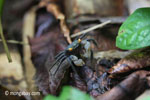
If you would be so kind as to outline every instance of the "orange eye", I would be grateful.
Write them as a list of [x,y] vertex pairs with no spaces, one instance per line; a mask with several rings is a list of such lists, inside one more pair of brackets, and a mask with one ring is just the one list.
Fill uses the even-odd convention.
[[71,51],[74,49],[70,48],[67,50]]
[[81,41],[81,39],[78,39],[78,43],[82,42]]

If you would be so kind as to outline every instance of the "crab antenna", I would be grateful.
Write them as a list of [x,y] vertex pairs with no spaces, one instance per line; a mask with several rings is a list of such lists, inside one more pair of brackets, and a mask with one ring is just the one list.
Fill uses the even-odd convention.
[[89,34],[85,33],[83,34],[81,34],[81,36],[76,37],[75,40],[86,38],[84,37],[88,35]]
[[81,39],[82,39],[86,36],[88,35],[85,33],[83,34],[78,38]]

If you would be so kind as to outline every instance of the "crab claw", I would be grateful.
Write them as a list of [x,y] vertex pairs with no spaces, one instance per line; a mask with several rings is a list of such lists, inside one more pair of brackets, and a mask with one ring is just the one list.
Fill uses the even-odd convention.
[[81,59],[77,59],[79,58],[73,55],[70,56],[70,57],[73,62],[76,66],[84,66],[85,64],[83,60]]

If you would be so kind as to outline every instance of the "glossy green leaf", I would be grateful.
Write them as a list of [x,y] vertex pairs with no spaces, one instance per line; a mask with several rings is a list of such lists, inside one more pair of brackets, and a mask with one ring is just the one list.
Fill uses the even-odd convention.
[[59,97],[55,97],[51,95],[46,96],[44,99],[45,100],[95,100],[87,94],[83,92],[81,92],[81,91],[77,89],[72,87],[67,86],[63,88],[63,91],[62,91],[60,96]]
[[130,15],[127,19],[121,26],[119,30],[119,31],[116,41],[116,46],[122,49],[128,50],[131,49],[136,49],[145,47],[150,46],[150,8],[140,8],[138,9],[134,12],[134,13]]

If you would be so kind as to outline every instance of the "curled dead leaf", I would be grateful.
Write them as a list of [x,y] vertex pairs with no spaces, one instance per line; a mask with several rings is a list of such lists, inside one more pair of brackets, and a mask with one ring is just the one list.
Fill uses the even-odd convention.
[[127,72],[132,71],[139,69],[146,68],[144,67],[149,67],[150,65],[150,53],[149,46],[148,48],[144,48],[144,49],[137,50],[133,52],[129,55],[128,55],[117,63],[117,64],[110,69],[109,69],[108,73],[112,74],[110,75],[112,76],[116,76],[114,75],[123,73]]
[[97,100],[133,100],[142,93],[148,88],[148,83],[147,79],[146,79],[149,74],[150,76],[150,72],[149,71],[145,71],[141,70],[142,71],[138,71],[133,73],[129,76],[128,77],[128,78],[124,80],[116,86],[109,91],[105,93],[100,96],[97,97]]
[[66,24],[65,19],[65,15],[61,12],[60,8],[61,7],[57,4],[58,0],[43,0],[39,3],[39,7],[46,7],[48,12],[52,13],[56,18],[56,19],[60,20],[60,26],[62,31],[68,42],[69,43],[71,43],[72,42],[70,37],[70,33],[69,29]]

